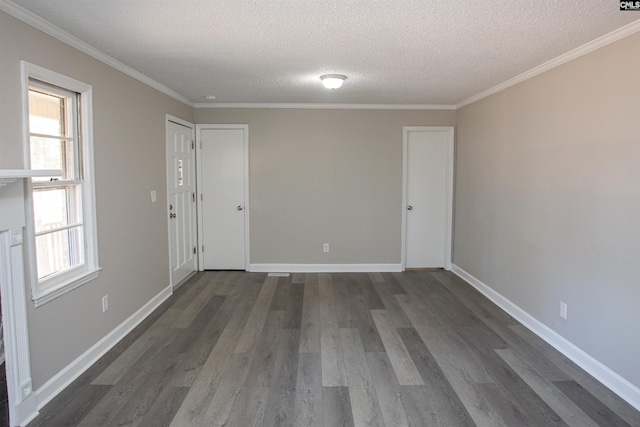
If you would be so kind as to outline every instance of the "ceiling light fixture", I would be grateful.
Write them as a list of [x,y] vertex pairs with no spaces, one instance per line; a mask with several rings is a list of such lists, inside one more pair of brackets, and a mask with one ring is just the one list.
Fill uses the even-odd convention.
[[216,98],[216,96],[212,95],[208,95],[204,97],[205,99],[210,100],[215,100]]
[[319,76],[325,88],[330,89],[337,89],[341,87],[347,77],[343,75],[337,74],[326,74],[328,75]]

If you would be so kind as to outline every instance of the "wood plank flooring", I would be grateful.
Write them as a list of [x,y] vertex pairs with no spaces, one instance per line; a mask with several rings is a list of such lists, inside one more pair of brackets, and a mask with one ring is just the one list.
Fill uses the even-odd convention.
[[329,426],[640,426],[640,413],[454,275],[446,271],[433,270],[399,273],[293,274],[288,277],[272,277],[259,273],[215,271],[198,273],[76,381],[41,410],[30,426],[173,426]]

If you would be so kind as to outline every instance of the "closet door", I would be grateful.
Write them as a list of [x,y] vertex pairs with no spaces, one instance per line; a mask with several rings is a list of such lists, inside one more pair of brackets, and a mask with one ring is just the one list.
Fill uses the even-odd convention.
[[205,269],[246,270],[248,265],[248,217],[247,200],[248,178],[248,147],[246,126],[226,128],[222,127],[210,128],[200,124],[200,163],[201,167],[199,187],[201,192],[203,252],[203,265]]

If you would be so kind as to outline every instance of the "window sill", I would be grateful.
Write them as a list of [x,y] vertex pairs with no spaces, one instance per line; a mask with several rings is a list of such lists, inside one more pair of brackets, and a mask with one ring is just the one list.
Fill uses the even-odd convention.
[[35,307],[39,307],[95,279],[100,275],[101,268],[98,268],[84,273],[69,280],[57,284],[49,288],[42,292],[37,296],[32,297]]

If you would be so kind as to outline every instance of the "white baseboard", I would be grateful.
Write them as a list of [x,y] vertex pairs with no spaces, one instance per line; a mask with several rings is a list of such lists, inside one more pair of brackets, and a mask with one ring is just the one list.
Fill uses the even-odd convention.
[[163,302],[172,295],[171,285],[163,290],[127,319],[85,352],[58,373],[37,390],[35,391],[37,404],[37,409],[39,410],[61,392],[113,347],[148,316]]
[[461,268],[454,264],[451,271],[475,288],[502,309],[563,354],[635,408],[640,410],[640,389],[563,337],[493,289]]
[[403,270],[401,264],[285,264],[266,263],[262,264],[250,264],[249,271],[254,272],[278,272],[301,273],[314,273],[325,272],[329,273],[352,272],[399,272]]

